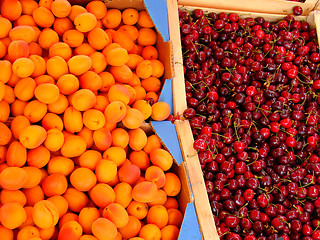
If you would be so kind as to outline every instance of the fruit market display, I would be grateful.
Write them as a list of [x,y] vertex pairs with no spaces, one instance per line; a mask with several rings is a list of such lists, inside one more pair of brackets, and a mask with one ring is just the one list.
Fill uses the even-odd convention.
[[110,9],[101,1],[91,1],[86,6],[72,5],[66,0],[42,0],[38,2],[31,0],[2,0],[0,10],[0,184],[0,239],[35,240],[57,239],[62,240],[167,239],[177,239],[183,217],[177,198],[181,188],[181,182],[176,173],[172,171],[173,159],[170,153],[163,148],[157,135],[147,133],[139,127],[148,120],[161,121],[167,119],[171,109],[167,103],[158,101],[162,83],[160,79],[164,72],[164,65],[158,58],[158,51],[156,47],[157,34],[152,21],[147,12],[129,8],[124,10]]
[[195,140],[192,147],[197,151],[216,226],[221,239],[232,239],[259,240],[280,238],[294,240],[320,239],[320,188],[319,107],[320,71],[319,66],[320,58],[316,32],[306,21],[298,21],[292,16],[286,16],[276,22],[270,22],[262,17],[248,17],[241,19],[236,13],[206,12],[200,9],[190,11],[180,8],[179,12],[181,39],[183,55],[187,108],[182,115],[189,120]]

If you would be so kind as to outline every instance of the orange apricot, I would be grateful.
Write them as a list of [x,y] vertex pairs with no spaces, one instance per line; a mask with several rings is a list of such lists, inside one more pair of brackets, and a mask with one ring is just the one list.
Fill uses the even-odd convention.
[[146,145],[147,141],[147,137],[145,132],[140,128],[134,128],[136,129],[129,130],[129,145],[131,149],[138,151],[138,150],[142,150],[145,145]]
[[122,13],[122,20],[124,24],[129,25],[135,25],[137,22],[139,18],[139,13],[136,9],[132,8],[129,8],[125,9]]
[[51,202],[47,200],[41,200],[34,205],[32,213],[32,217],[34,222],[39,228],[44,228],[42,229],[48,228],[54,226],[58,223],[59,217],[59,212],[57,207]]
[[163,187],[165,183],[166,180],[164,171],[159,167],[155,166],[151,166],[147,168],[145,174],[145,179],[148,181],[152,182],[156,184],[158,189]]
[[[23,40],[15,40],[11,41],[7,49],[9,61],[13,62],[19,58],[24,57],[28,57],[30,53],[30,51],[28,43]],[[3,66],[5,67],[7,64]],[[4,61],[3,59],[2,61]],[[6,63],[5,61],[4,63]]]
[[82,116],[81,112],[74,108],[74,107],[71,106],[66,109],[64,114],[63,117],[63,121],[65,129],[70,133],[73,133],[81,131],[83,124]]
[[140,29],[139,30],[139,34],[137,39],[137,43],[141,45],[142,46],[153,45],[155,44],[157,40],[157,36],[156,32],[153,29],[145,27]]
[[22,191],[18,190],[8,190],[4,189],[1,191],[0,200],[2,205],[3,205],[9,202],[14,202],[18,203],[22,206],[24,206],[25,205],[27,200],[25,195]]
[[95,145],[99,150],[104,151],[110,147],[112,142],[112,137],[110,131],[105,127],[94,131],[93,136],[93,140]]
[[[34,206],[35,203],[39,201],[44,200],[44,194],[42,189],[40,185],[37,185],[37,186],[33,188],[25,189],[22,190],[26,197],[27,201],[26,205],[29,206]],[[33,220],[32,221],[32,225],[34,225]]]
[[124,148],[114,146],[110,146],[103,154],[103,158],[106,159],[113,161],[117,166],[117,167],[121,165],[126,159],[126,152]]
[[133,75],[132,70],[126,65],[122,65],[120,66],[110,66],[110,72],[113,76],[117,82],[124,83],[128,83],[131,79]]
[[141,86],[148,92],[159,92],[161,88],[161,82],[158,78],[154,77],[151,76],[151,77],[146,78],[141,80]]
[[15,60],[12,65],[12,69],[13,73],[17,75],[18,77],[23,78],[29,77],[34,71],[35,67],[35,66],[34,62],[31,59],[23,57]]
[[166,240],[177,240],[179,236],[179,228],[177,226],[173,225],[168,225],[164,227],[161,230],[161,239]]
[[60,78],[63,75],[68,73],[68,65],[64,59],[62,57],[58,56],[53,56],[47,60],[47,74],[54,78],[56,80]]
[[33,100],[29,102],[28,102],[24,109],[23,115],[28,118],[28,120],[32,123],[34,123],[39,121],[44,117],[47,112],[47,105],[37,100]]
[[43,167],[49,162],[50,158],[50,153],[48,149],[41,145],[38,147],[33,149],[29,149],[27,153],[27,164],[34,167],[41,168]]
[[55,128],[61,131],[63,130],[63,122],[59,115],[52,113],[48,113],[43,117],[42,122],[42,127],[46,130],[52,129]]
[[17,167],[8,167],[1,171],[0,176],[0,184],[4,189],[11,190],[17,190],[23,187],[24,185],[27,181],[28,176],[25,170],[21,168]]
[[12,135],[11,131],[10,130],[4,123],[0,122],[0,130],[1,134],[0,139],[0,145],[4,145],[8,144],[11,139]]
[[13,88],[7,85],[5,85],[5,89],[3,99],[1,99],[9,104],[12,104],[16,99]]
[[27,150],[23,144],[21,142],[17,141],[12,141],[9,146],[7,150],[6,157],[6,161],[9,167],[21,167],[26,163],[27,157]]
[[130,216],[133,216],[140,220],[144,219],[147,215],[149,207],[148,207],[147,203],[144,203],[133,200],[134,201],[131,201],[127,208],[127,211]]
[[49,161],[47,166],[47,170],[49,174],[59,173],[65,176],[67,176],[72,173],[73,170],[75,165],[73,161],[69,158],[61,156],[55,156],[57,157],[52,157]]
[[26,172],[28,176],[27,182],[24,184],[24,188],[32,188],[40,184],[40,183],[42,179],[42,173],[40,169],[35,167],[30,166],[26,166],[22,168],[26,171]]
[[50,83],[42,83],[35,88],[34,93],[35,97],[41,102],[45,103],[46,104],[51,104],[57,101],[59,97],[60,92],[58,87],[54,84]]
[[80,5],[72,5],[71,7],[71,11],[68,17],[72,22],[73,22],[76,17],[80,14],[83,13],[88,12],[85,7],[84,7]]
[[85,55],[77,55],[72,57],[68,60],[68,64],[70,73],[77,75],[80,75],[84,73],[90,69],[92,65],[92,61],[90,57]]
[[0,100],[0,122],[6,122],[8,120],[10,113],[10,106],[7,101],[2,100],[1,102]]
[[128,60],[125,64],[132,70],[135,70],[138,64],[143,61],[143,59],[140,55],[134,54],[128,54],[129,59]]
[[133,103],[132,107],[139,110],[142,114],[144,118],[144,120],[148,119],[151,116],[152,112],[152,108],[150,104],[145,100],[141,99],[138,100]]
[[102,95],[98,95],[96,98],[96,103],[93,107],[93,109],[100,110],[98,111],[104,112],[109,103],[109,102],[106,96]]
[[87,148],[91,148],[92,147],[94,143],[93,138],[93,132],[95,131],[91,130],[85,126],[84,126],[80,132],[79,131],[77,135],[81,137],[85,140],[87,147]]
[[83,124],[91,130],[97,130],[101,128],[105,125],[105,118],[104,114],[100,111],[95,109],[88,109],[90,110],[86,110],[83,114]]
[[101,77],[95,72],[90,70],[82,74],[79,78],[80,87],[84,89],[88,89],[94,92],[98,90],[102,87],[102,81]]
[[167,119],[170,114],[171,109],[170,108],[169,104],[165,102],[156,102],[156,103],[152,105],[152,111],[151,118],[156,121],[162,121],[166,119]]
[[9,19],[8,19],[3,16],[4,17],[0,17],[0,24],[1,28],[0,33],[0,38],[4,38],[8,36],[10,31],[11,31],[12,27],[12,24]]
[[97,164],[102,158],[102,156],[100,152],[95,150],[90,149],[90,150],[85,151],[81,156],[80,154],[79,161],[78,159],[80,168],[81,167],[85,167],[91,170],[95,170]]
[[104,114],[106,121],[106,122],[113,123],[117,123],[121,121],[125,117],[127,110],[127,109],[124,103],[120,101],[116,100],[114,102],[113,100],[110,104],[109,103],[105,109]]
[[35,55],[30,55],[29,57],[33,62],[35,67],[33,72],[30,76],[34,78],[44,75],[46,72],[46,64],[45,60],[41,56]]
[[[136,129],[140,127],[144,120],[144,118],[141,112],[137,109],[133,108],[128,108],[125,116],[122,120],[123,125],[129,129]],[[133,149],[136,150],[141,150],[139,149]],[[129,144],[130,146],[130,142],[129,140]],[[138,142],[141,143],[141,141]]]
[[84,40],[84,34],[81,32],[75,29],[71,29],[67,30],[63,33],[62,38],[63,42],[69,45],[69,47],[73,47],[71,48],[80,47]]
[[113,42],[120,44],[120,46],[127,50],[127,51],[131,51],[135,45],[133,40],[131,36],[126,30],[122,28],[121,30],[121,28],[117,30],[112,32],[112,38]]
[[150,224],[154,224],[160,229],[161,229],[167,225],[168,221],[168,213],[166,208],[162,205],[157,205],[150,207],[150,208],[147,215],[147,223]]
[[63,174],[59,173],[54,173],[47,176],[42,183],[42,187],[45,195],[49,197],[51,197],[55,195],[62,195],[67,189],[68,185],[66,177]]
[[79,89],[79,81],[77,77],[75,75],[71,74],[65,74],[60,77],[57,82],[56,85],[59,89],[61,93],[65,95],[69,95],[75,92]]
[[9,32],[9,36],[12,41],[17,40],[23,40],[28,44],[33,41],[36,37],[36,33],[33,27],[31,26],[24,25],[22,26],[16,26],[10,30],[12,31]]
[[88,42],[93,48],[97,50],[101,50],[111,43],[111,40],[106,32],[101,28],[94,28],[89,32],[87,37],[88,41]]
[[158,78],[160,78],[164,73],[164,66],[162,62],[156,59],[152,59],[151,62],[153,70],[152,76]]
[[0,235],[1,235],[3,239],[9,240],[13,240],[14,238],[13,230],[7,228],[3,226],[0,226]]
[[62,114],[69,105],[69,103],[67,97],[60,93],[59,98],[56,102],[52,104],[48,104],[48,107],[47,107],[50,112],[57,114]]
[[156,197],[154,201],[149,202],[148,205],[150,207],[157,205],[164,205],[166,203],[167,199],[167,195],[162,189],[158,189],[158,192]]
[[29,55],[33,55],[42,56],[43,52],[43,51],[39,44],[35,42],[32,42],[28,44],[29,48]]
[[74,55],[85,55],[89,56],[97,51],[88,43],[85,42],[78,46],[79,47],[74,48]]
[[92,64],[91,71],[95,72],[95,73],[99,74],[99,75],[101,79],[101,85],[99,89],[98,90],[103,86],[103,81],[100,75],[105,69],[107,65],[107,62],[105,56],[100,52],[95,52],[88,56],[92,59]]
[[64,140],[64,136],[62,132],[58,129],[54,128],[47,130],[47,136],[45,142],[44,140],[44,145],[49,151],[54,152],[58,151],[63,146]]
[[91,13],[95,15],[97,19],[101,19],[105,16],[107,12],[107,8],[105,4],[104,3],[100,1],[94,0],[95,1],[90,1],[86,6],[86,10]]
[[144,88],[138,85],[137,85],[133,87],[135,89],[136,95],[136,101],[141,99],[145,99],[146,95],[146,92]]
[[62,37],[65,32],[69,30],[74,29],[74,26],[72,21],[67,17],[65,18],[59,18],[55,19],[54,23],[53,24],[53,28],[56,33],[61,37]]
[[75,240],[80,238],[82,234],[83,230],[81,225],[76,221],[68,221],[61,227],[59,231],[58,238],[60,240]]
[[102,82],[102,87],[100,89],[101,92],[107,92],[110,88],[111,86],[115,84],[115,80],[112,74],[109,72],[104,71],[104,72],[99,73],[100,78],[101,76]]
[[181,225],[183,220],[183,215],[181,211],[177,209],[173,208],[169,208],[168,211],[168,225],[174,225],[180,228]]
[[72,105],[76,110],[81,111],[85,111],[93,107],[96,103],[96,97],[94,93],[91,90],[87,89],[80,89],[73,94],[71,101]]
[[[151,60],[143,60],[137,64],[136,69],[136,73],[139,78],[145,79],[151,77],[153,72],[153,69]],[[146,91],[148,91],[147,88]],[[142,85],[142,82],[141,83]],[[142,86],[143,88],[143,85]]]
[[131,185],[134,185],[138,180],[140,178],[141,172],[138,166],[137,166],[133,164],[128,164],[120,167],[118,171],[118,175],[120,182],[125,182]]
[[170,153],[166,150],[161,148],[159,148],[152,150],[150,153],[150,159],[153,164],[159,167],[164,171],[166,171],[170,169],[173,163],[173,159]]
[[115,202],[115,193],[113,189],[110,185],[103,183],[98,183],[97,185],[93,187],[89,193],[89,195],[94,203],[98,206],[98,207],[103,208],[109,205],[110,203]]
[[40,236],[39,230],[36,227],[32,226],[26,226],[22,228],[21,228],[18,233],[17,236],[17,240],[27,240],[36,238]]
[[146,240],[160,240],[161,238],[161,231],[157,225],[153,224],[145,224],[141,229],[139,233],[139,237],[140,237]]
[[130,154],[129,159],[131,162],[133,164],[137,166],[142,170],[144,171],[150,166],[150,162],[149,157],[146,152],[142,150],[137,150],[139,151],[132,151]]
[[119,48],[114,48],[109,50],[104,53],[108,64],[111,66],[117,66],[119,67],[127,63],[129,59],[129,57],[128,53],[126,49],[122,47],[117,47]]
[[51,10],[55,17],[59,18],[63,18],[68,16],[70,14],[71,10],[71,4],[66,0],[54,0],[51,5]]
[[47,200],[51,202],[57,207],[59,214],[59,218],[60,218],[65,214],[67,213],[68,209],[68,204],[67,200],[60,195],[56,195],[54,196],[53,196],[47,199]]
[[84,167],[81,167],[74,170],[70,176],[70,182],[74,188],[75,187],[78,190],[83,192],[91,190],[94,185],[95,187],[97,180],[97,178],[94,172],[89,169]]
[[53,24],[55,20],[55,18],[51,11],[45,7],[41,6],[37,7],[39,8],[34,9],[33,13],[32,13],[34,20],[38,26],[42,27],[43,28],[51,27]]
[[67,200],[69,206],[69,210],[78,213],[88,204],[89,200],[87,196],[84,192],[78,191],[77,189],[73,188],[68,188],[64,194],[63,193],[63,197]]
[[55,234],[57,235],[57,232],[55,227],[49,227],[51,228],[44,229],[38,228],[40,234],[40,238],[43,240],[49,240],[55,237],[54,233]]
[[158,54],[159,56],[157,48],[151,45],[146,45],[148,46],[143,47],[141,54],[141,57],[142,55],[143,59],[146,59],[151,60],[158,59]]
[[67,137],[64,142],[63,146],[61,148],[61,154],[65,157],[76,157],[81,155],[86,149],[86,144],[85,140],[81,137],[76,135],[72,135],[74,136]]
[[51,47],[50,45],[49,52],[49,56],[50,58],[55,56],[59,56],[63,58],[66,61],[71,58],[72,54],[72,51],[68,44],[67,44],[63,42],[56,42],[58,43],[54,43]]
[[99,218],[93,222],[92,225],[92,232],[95,237],[101,240],[112,240],[116,238],[117,234],[117,228],[114,223],[113,223],[109,220],[105,218]]
[[152,28],[154,25],[153,21],[152,20],[147,11],[139,11],[138,25],[142,27]]
[[59,224],[58,225],[59,229],[66,223],[70,221],[77,221],[79,220],[79,216],[77,214],[70,212],[68,212],[59,220]]
[[116,128],[111,132],[112,138],[112,146],[120,147],[125,148],[128,146],[129,140],[129,136],[127,131],[122,128]]
[[132,196],[135,201],[146,203],[153,201],[157,195],[157,188],[156,184],[153,183],[148,181],[143,181],[134,186],[132,193]]
[[119,232],[121,233],[122,237],[128,239],[133,237],[137,235],[139,235],[138,234],[140,230],[142,225],[139,219],[134,216],[129,215],[129,220],[127,224],[123,227],[118,229]]
[[91,227],[92,227],[92,223],[100,217],[100,213],[98,209],[94,207],[86,207],[82,209],[79,214],[79,222],[83,229],[84,233],[89,234],[93,233],[92,232]]
[[19,136],[19,140],[22,144],[25,147],[29,149],[33,149],[38,147],[39,146],[43,143],[47,136],[46,130],[42,127],[38,125],[29,125],[31,126],[27,126],[24,130],[22,130]]
[[107,219],[108,219],[115,224],[116,227],[119,228],[126,226],[129,220],[129,216],[127,212],[123,206],[117,203],[110,203],[108,206],[103,209],[103,211],[102,216]]
[[132,188],[130,184],[125,182],[120,182],[114,187],[115,197],[115,202],[121,205],[125,208],[129,205],[132,200]]
[[104,183],[108,183],[110,182],[116,177],[117,173],[117,166],[114,162],[110,160],[102,159],[96,164],[95,173],[97,177],[98,182]]
[[166,178],[166,182],[162,189],[166,192],[168,196],[172,197],[176,196],[180,193],[181,187],[181,182],[177,175],[171,172],[168,172],[165,174]]
[[0,67],[2,71],[2,73],[0,77],[0,81],[3,83],[7,83],[9,80],[12,74],[12,66],[10,62],[6,60],[0,60]]
[[14,229],[19,227],[25,222],[26,218],[26,213],[24,209],[19,203],[13,202],[9,202],[5,204],[0,208],[0,221],[2,225],[8,229]]
[[105,28],[113,29],[117,28],[120,24],[122,19],[121,18],[121,11],[117,9],[108,9],[104,17],[101,19],[102,21],[103,26],[107,27]]
[[88,32],[93,29],[96,25],[97,23],[97,19],[94,14],[93,14],[89,12],[85,13],[82,13],[77,16],[76,17],[74,20],[74,24],[77,30],[81,32]]

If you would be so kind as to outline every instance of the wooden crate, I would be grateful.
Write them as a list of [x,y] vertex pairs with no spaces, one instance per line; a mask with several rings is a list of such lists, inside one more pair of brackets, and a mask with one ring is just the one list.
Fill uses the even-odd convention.
[[315,10],[316,6],[319,4],[319,0],[306,0],[304,3],[285,0],[219,0],[221,1],[213,0],[179,0],[178,3],[179,5],[213,8],[224,10],[235,10],[253,12],[267,13],[280,14],[292,14],[292,10],[294,6],[298,6],[302,7],[303,11],[303,15],[308,15],[311,11]]
[[[196,151],[193,148],[193,144],[194,140],[189,122],[185,120],[176,120],[175,123],[179,139],[191,186],[194,197],[195,206],[202,236],[204,240],[218,240],[219,238],[212,213],[204,182],[203,174]],[[178,2],[175,0],[167,0],[169,16],[170,39],[173,45],[174,65],[173,92],[174,114],[177,116],[182,114],[187,107],[183,67],[183,61],[179,25],[178,8],[184,9],[191,11],[200,8],[206,12],[214,12],[218,13],[222,12],[231,13],[238,13],[240,18],[253,17],[263,17],[267,20],[273,22],[283,19],[285,15],[279,14],[275,14],[254,12],[250,12],[234,10],[226,10],[194,5],[200,1],[195,0],[189,1],[192,5],[181,4],[188,2],[182,0]],[[320,36],[320,27],[316,23],[320,21],[320,11],[312,11],[306,16],[302,16],[294,17],[298,20],[304,20],[308,22],[312,28],[316,27],[318,36]]]

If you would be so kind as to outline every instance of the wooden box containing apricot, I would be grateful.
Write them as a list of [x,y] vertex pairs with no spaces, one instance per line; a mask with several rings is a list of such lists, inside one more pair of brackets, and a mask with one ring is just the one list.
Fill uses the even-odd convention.
[[175,126],[172,122],[173,97],[172,93],[173,63],[172,46],[169,35],[167,7],[166,1],[131,1],[121,0],[104,2],[100,1],[35,0],[0,0],[0,197],[0,238],[4,240],[54,240],[116,240],[121,239],[142,240],[201,239],[199,227]]

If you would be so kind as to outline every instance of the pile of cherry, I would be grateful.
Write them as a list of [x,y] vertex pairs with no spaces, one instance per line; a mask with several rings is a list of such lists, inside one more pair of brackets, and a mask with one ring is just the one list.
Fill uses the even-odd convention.
[[280,238],[294,240],[320,239],[320,146],[319,141],[320,115],[320,56],[316,33],[306,21],[296,21],[292,15],[274,23],[268,22],[263,17],[240,19],[237,14],[215,13],[204,13],[200,8],[191,13],[180,9],[179,16],[185,75],[185,83],[188,107],[183,114],[190,122],[195,139],[194,146],[198,153],[212,210],[219,235],[223,239],[232,239],[259,240]]

